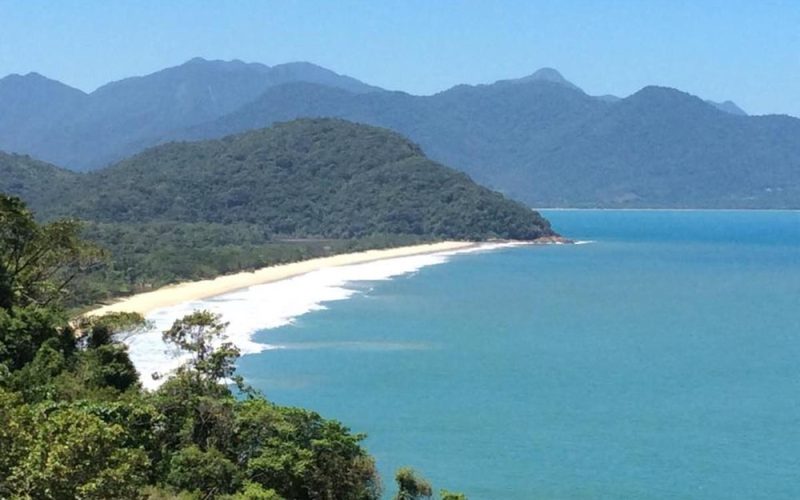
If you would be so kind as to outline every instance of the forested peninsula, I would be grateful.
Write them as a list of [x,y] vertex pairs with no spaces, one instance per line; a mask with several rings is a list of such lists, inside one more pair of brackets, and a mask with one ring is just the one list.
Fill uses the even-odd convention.
[[88,173],[76,173],[20,155],[0,155],[0,191],[23,197],[42,221],[64,217],[84,220],[84,237],[109,251],[109,261],[81,278],[84,285],[74,297],[75,305],[88,304],[182,280],[193,280],[276,264],[339,253],[449,239],[479,241],[494,239],[531,240],[555,235],[548,222],[533,210],[479,185],[463,174],[428,159],[415,144],[389,130],[333,119],[303,119],[216,140],[160,145],[105,169]]

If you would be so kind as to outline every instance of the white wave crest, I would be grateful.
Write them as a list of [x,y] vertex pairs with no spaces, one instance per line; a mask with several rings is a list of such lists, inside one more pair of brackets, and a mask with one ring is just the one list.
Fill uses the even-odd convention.
[[490,250],[517,245],[512,243],[491,243],[465,249],[430,254],[393,258],[360,264],[322,269],[280,281],[254,286],[208,299],[193,301],[157,310],[146,317],[152,326],[148,330],[128,337],[123,341],[128,345],[130,357],[140,374],[143,385],[148,388],[156,388],[161,382],[152,378],[153,373],[166,373],[178,367],[186,359],[169,352],[161,337],[161,332],[169,328],[174,321],[196,310],[205,309],[222,315],[223,319],[229,322],[227,330],[227,340],[233,343],[245,354],[281,347],[254,342],[251,335],[261,330],[275,328],[289,324],[296,318],[304,314],[325,308],[324,303],[346,299],[360,292],[346,285],[353,282],[385,280],[415,272],[424,267],[443,263],[456,254]]

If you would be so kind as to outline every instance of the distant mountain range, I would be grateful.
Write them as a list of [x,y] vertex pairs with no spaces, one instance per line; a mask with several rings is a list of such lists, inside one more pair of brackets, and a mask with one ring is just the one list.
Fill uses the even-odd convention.
[[428,97],[388,91],[304,62],[273,66],[197,59],[147,76],[116,81],[88,94],[35,74],[0,79],[0,149],[23,153],[77,170],[96,169],[156,144],[176,140],[215,138],[301,117],[336,117],[393,129],[413,139],[431,158],[462,170],[481,183],[534,206],[589,207],[800,208],[800,120],[787,116],[749,116],[732,102],[714,103],[673,89],[651,86],[625,98],[589,95],[549,67],[522,78],[475,86],[461,85]]

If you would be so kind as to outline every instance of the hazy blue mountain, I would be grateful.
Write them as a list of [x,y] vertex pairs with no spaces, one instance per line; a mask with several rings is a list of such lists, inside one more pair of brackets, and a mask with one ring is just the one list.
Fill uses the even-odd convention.
[[617,97],[619,96],[608,94],[604,94],[606,95],[595,96],[596,99],[612,103],[616,102],[622,99],[623,98]]
[[706,100],[707,103],[713,106],[722,111],[724,111],[734,115],[747,116],[748,114],[740,107],[735,103],[733,101],[727,100],[723,102],[717,102],[710,100]]
[[746,117],[722,112],[691,95],[668,88],[648,87],[563,132],[557,142],[534,153],[537,160],[534,166],[517,165],[510,178],[518,182],[513,188],[517,192],[536,192],[536,198],[526,198],[532,203],[560,206],[705,207],[800,207],[800,120],[785,116]]
[[747,117],[723,112],[694,96],[668,88],[648,87],[629,97],[617,101],[592,97],[561,82],[535,80],[525,83],[470,86],[462,85],[432,96],[421,97],[395,92],[356,95],[312,84],[289,84],[268,89],[259,99],[226,116],[184,132],[182,138],[206,138],[217,137],[303,116],[334,116],[394,129],[417,141],[431,157],[464,170],[476,180],[534,206],[679,207],[800,207],[800,120],[785,116]]
[[268,67],[262,64],[237,61],[211,61],[196,57],[186,63],[144,76],[128,78],[107,84],[88,94],[34,74],[24,76],[12,75],[0,81],[0,147],[7,150],[28,153],[45,160],[79,170],[97,168],[130,155],[159,142],[172,131],[208,121],[233,111],[256,98],[271,86],[300,81],[313,82],[356,93],[371,92],[379,89],[312,64],[301,62]]
[[551,68],[542,68],[527,76],[515,79],[503,80],[496,82],[497,84],[514,83],[548,82],[561,85],[574,90],[581,90],[580,88],[563,77],[561,73],[555,69]]
[[459,85],[429,97],[382,90],[307,63],[291,63],[270,68],[265,65],[195,59],[181,66],[104,86],[88,96],[50,81],[46,95],[63,93],[70,96],[70,106],[52,106],[53,110],[76,109],[51,120],[38,136],[33,126],[21,127],[32,141],[17,149],[70,168],[95,168],[157,144],[172,140],[216,138],[302,117],[337,117],[396,130],[420,144],[430,157],[464,171],[478,181],[534,206],[685,207],[798,207],[800,120],[786,116],[746,116],[734,103],[711,103],[673,89],[649,87],[627,98],[588,95],[549,67],[525,77],[483,85]]
[[77,110],[87,103],[89,98],[87,94],[57,81],[49,79],[37,73],[30,73],[25,75],[10,75],[0,79],[0,149],[34,154],[40,151],[40,146],[50,141],[54,134],[60,134],[65,124],[72,120]]
[[308,62],[291,62],[271,67],[268,74],[269,76],[270,85],[277,85],[294,82],[307,82],[319,84],[341,89],[356,93],[366,93],[384,90],[379,87],[369,85],[354,78],[344,75],[339,74],[327,69]]

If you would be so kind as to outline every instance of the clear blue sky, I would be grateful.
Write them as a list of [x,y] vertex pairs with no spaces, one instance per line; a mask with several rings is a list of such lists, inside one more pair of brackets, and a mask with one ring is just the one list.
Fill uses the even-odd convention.
[[108,81],[147,73],[183,62],[195,56],[262,62],[269,65],[304,59],[380,86],[420,94],[434,93],[458,83],[483,83],[528,74],[543,66],[554,67],[589,93],[627,95],[650,83],[671,86],[714,100],[732,99],[751,113],[787,113],[800,117],[800,0],[574,0],[530,1],[365,0],[305,1],[69,0],[0,0],[0,75],[35,71],[88,91]]

